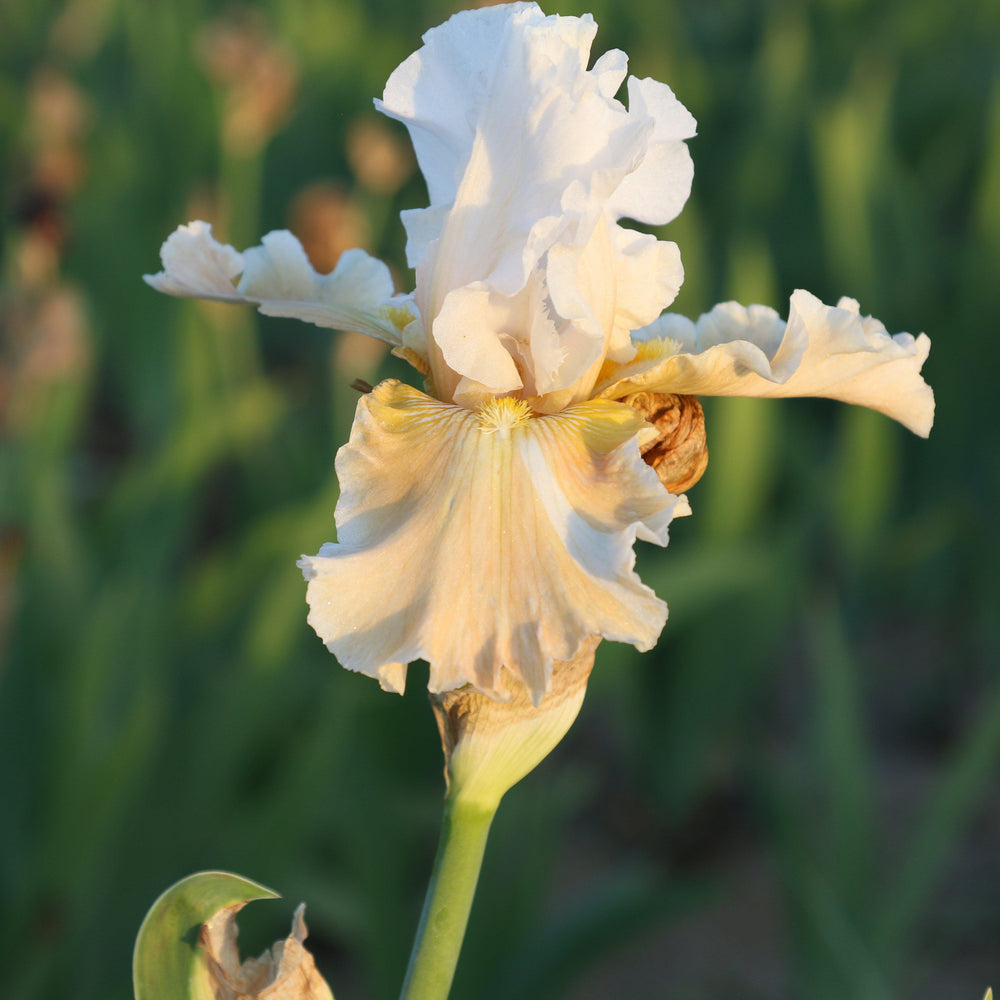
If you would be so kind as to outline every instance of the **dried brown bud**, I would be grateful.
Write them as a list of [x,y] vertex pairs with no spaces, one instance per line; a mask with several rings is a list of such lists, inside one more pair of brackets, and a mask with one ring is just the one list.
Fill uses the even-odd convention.
[[656,432],[640,433],[639,441],[642,457],[656,472],[663,485],[673,494],[682,493],[698,482],[707,467],[708,457],[703,410],[696,396],[643,392],[637,392],[622,400],[640,412]]

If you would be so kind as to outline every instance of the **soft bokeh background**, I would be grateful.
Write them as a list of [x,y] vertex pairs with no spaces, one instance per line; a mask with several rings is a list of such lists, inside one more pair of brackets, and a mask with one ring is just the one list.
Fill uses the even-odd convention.
[[[453,1000],[978,998],[1000,975],[1000,650],[996,385],[1000,364],[1000,5],[973,0],[597,1],[598,49],[626,48],[634,73],[668,81],[700,121],[693,199],[664,235],[680,243],[688,276],[677,307],[693,315],[728,297],[785,307],[792,288],[853,296],[894,330],[927,331],[935,344],[926,372],[938,395],[938,425],[925,443],[880,416],[821,401],[719,401],[707,407],[712,462],[666,552],[643,546],[639,568],[673,610],[656,654],[605,645],[580,722],[554,755],[508,797],[496,823]],[[250,908],[245,938],[255,948],[283,933],[295,901],[307,900],[314,950],[339,999],[389,1000],[398,989],[435,844],[442,784],[436,735],[417,668],[404,699],[340,669],[307,627],[297,558],[333,536],[334,452],[346,439],[356,400],[350,381],[407,373],[362,338],[156,295],[139,280],[176,224],[200,216],[241,248],[270,228],[292,227],[326,269],[345,246],[362,245],[391,261],[408,289],[397,211],[425,199],[402,129],[377,119],[370,104],[391,70],[452,7],[432,0],[268,0],[234,7],[203,0],[1,0],[0,159],[2,170],[0,565],[0,995],[7,1000],[113,1000],[130,996],[130,946],[145,910],[164,887],[197,868],[230,868],[277,888],[287,899]]]

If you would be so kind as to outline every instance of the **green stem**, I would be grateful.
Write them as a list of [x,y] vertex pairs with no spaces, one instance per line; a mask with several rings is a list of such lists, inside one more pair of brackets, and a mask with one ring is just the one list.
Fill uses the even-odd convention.
[[400,1000],[446,1000],[451,986],[472,904],[487,838],[495,810],[482,805],[449,798],[446,802],[439,848],[401,994]]

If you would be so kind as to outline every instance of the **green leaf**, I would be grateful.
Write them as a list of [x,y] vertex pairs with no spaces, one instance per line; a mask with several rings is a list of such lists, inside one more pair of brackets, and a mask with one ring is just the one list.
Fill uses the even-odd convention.
[[277,893],[252,881],[230,873],[209,871],[193,874],[176,883],[160,896],[146,915],[138,933],[133,959],[133,977],[135,1000],[214,1000],[199,942],[199,933],[202,924],[224,908],[266,898],[279,898]]

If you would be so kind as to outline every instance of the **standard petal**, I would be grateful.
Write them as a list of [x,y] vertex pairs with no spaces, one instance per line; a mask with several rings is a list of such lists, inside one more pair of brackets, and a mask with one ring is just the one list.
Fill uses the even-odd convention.
[[[407,125],[429,188],[430,206],[406,213],[408,261],[417,269],[417,304],[430,332],[429,359],[437,392],[446,400],[474,406],[486,394],[516,389],[511,366],[516,366],[525,397],[557,393],[559,398],[539,406],[546,413],[587,396],[606,353],[622,359],[615,338],[627,340],[626,319],[637,316],[648,323],[673,300],[682,273],[672,244],[638,253],[635,233],[617,225],[624,214],[644,222],[663,222],[677,214],[689,194],[692,167],[683,140],[694,134],[694,121],[668,88],[651,80],[629,80],[629,109],[613,97],[626,73],[626,58],[617,50],[587,68],[596,26],[590,17],[546,17],[535,4],[513,4],[459,13],[424,36],[425,45],[392,73],[379,108]],[[467,321],[469,298],[489,298],[493,308],[516,312],[535,275],[543,275],[542,307],[551,320],[545,330],[497,330]],[[511,360],[483,343],[492,337]],[[654,262],[663,273],[649,274]]]
[[787,325],[774,311],[762,306],[743,307],[735,303],[722,303],[693,324],[688,320],[667,314],[637,334],[638,355],[630,364],[606,367],[598,394],[605,398],[619,398],[638,390],[694,395],[773,397],[816,396],[867,406],[897,420],[922,437],[927,437],[933,422],[935,398],[919,373],[931,347],[927,335],[889,334],[879,320],[861,316],[857,302],[844,298],[835,307],[827,306],[810,293],[798,289],[791,298]]
[[336,513],[339,539],[300,563],[308,580],[309,622],[344,666],[379,678],[385,688],[402,689],[406,664],[420,657],[430,662],[430,690],[442,692],[468,684],[495,697],[503,694],[503,669],[528,686],[537,702],[547,689],[553,660],[572,660],[588,636],[599,635],[647,649],[654,644],[666,618],[666,606],[635,576],[632,546],[637,535],[666,545],[668,524],[687,504],[667,492],[640,457],[635,438],[643,419],[631,408],[607,401],[584,403],[552,416],[534,416],[523,401],[498,398],[477,412],[441,403],[397,382],[389,380],[361,399],[350,441],[337,456],[342,493]]
[[633,77],[628,80],[629,108],[632,115],[648,117],[654,124],[645,156],[635,169],[624,178],[612,198],[611,207],[616,217],[634,218],[651,224],[662,225],[670,221],[680,213],[689,195],[693,178],[693,163],[685,141],[696,135],[696,121],[667,85],[649,78],[640,79]]
[[361,249],[351,249],[342,254],[333,272],[321,275],[313,269],[299,241],[288,231],[275,231],[264,236],[261,244],[242,253],[213,239],[210,223],[195,221],[178,228],[165,242],[160,252],[164,270],[144,278],[152,288],[170,295],[255,305],[265,315],[298,318],[322,327],[362,332],[398,347],[403,345],[401,331],[416,318],[416,308],[393,296],[393,281],[387,266]]
[[660,241],[649,235],[615,227],[613,233],[615,241],[616,284],[614,330],[610,339],[607,355],[613,360],[628,361],[634,357],[635,349],[630,336],[631,332],[652,322],[664,308],[663,303],[671,303],[676,296],[683,281],[684,273],[678,248],[675,243]]

